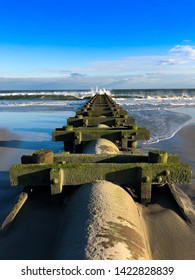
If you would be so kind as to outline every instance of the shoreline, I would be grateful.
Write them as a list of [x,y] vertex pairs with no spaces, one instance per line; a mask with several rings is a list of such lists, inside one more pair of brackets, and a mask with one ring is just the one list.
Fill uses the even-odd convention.
[[[51,240],[56,240],[56,233],[63,215],[62,215],[65,205],[60,205],[54,208],[49,206],[47,200],[42,193],[39,197],[34,194],[23,207],[10,229],[8,236],[0,237],[0,247],[2,251],[0,255],[0,259],[52,259],[54,249]],[[145,238],[148,241],[146,245],[151,255],[151,259],[195,259],[195,225],[188,225],[177,212],[173,199],[167,197],[166,190],[160,190],[155,196],[152,204],[146,207],[138,204],[140,218],[143,222]],[[172,138],[152,145],[148,145],[149,149],[163,149],[169,152],[178,154],[182,160],[192,165],[193,171],[195,171],[195,154],[193,145],[195,141],[195,122],[191,122],[175,134]],[[18,136],[5,129],[0,129],[0,139],[1,143],[0,150],[0,155],[2,159],[0,165],[0,172],[8,172],[10,165],[15,163],[26,151],[17,146],[8,146],[9,141],[20,140]],[[3,208],[1,215],[5,216],[14,203],[18,195],[21,190],[12,188],[1,182],[0,191],[0,201]],[[195,179],[193,174],[193,181],[191,185],[185,185],[179,186],[182,191],[190,197],[193,208],[195,205]],[[39,230],[39,236],[35,237],[33,232]],[[12,246],[13,242],[19,245],[13,250]],[[21,252],[20,244],[21,239],[24,240]],[[50,231],[46,239],[45,237],[45,231]],[[38,251],[41,245],[42,251]]]
[[[20,137],[9,130],[4,128],[0,128],[0,172],[3,171],[8,171],[10,165],[13,162],[15,157],[13,156],[16,154],[18,154],[19,142],[21,139]],[[11,143],[12,143],[15,142],[15,147],[12,147]]]
[[[144,147],[144,151],[154,149],[164,150],[169,153],[178,154],[183,162],[190,164],[192,167],[192,184],[183,184],[175,185],[177,191],[180,195],[183,205],[189,214],[190,224],[186,223],[177,213],[174,204],[167,196],[163,197],[163,191],[159,190],[154,200],[154,203],[143,209],[143,215],[151,249],[152,254],[154,259],[195,259],[195,218],[194,214],[195,208],[195,151],[194,147],[195,139],[195,121],[193,117],[191,122],[180,129],[172,138]],[[154,244],[159,244],[157,249]],[[164,236],[162,239],[159,235]],[[158,235],[155,235],[157,231]],[[166,201],[163,199],[166,198]]]
[[165,150],[170,153],[174,153],[180,155],[181,159],[192,165],[195,172],[195,156],[194,149],[193,145],[195,140],[195,120],[191,120],[188,124],[185,125],[179,130],[177,132],[174,136],[168,139],[163,140],[156,143],[150,144],[143,144],[141,149],[145,152],[154,149]]

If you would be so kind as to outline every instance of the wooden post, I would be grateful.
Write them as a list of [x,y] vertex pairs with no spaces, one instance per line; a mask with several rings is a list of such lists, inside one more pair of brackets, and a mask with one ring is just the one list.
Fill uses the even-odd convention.
[[127,144],[127,135],[123,132],[121,132],[121,147],[123,151],[126,151],[128,149]]
[[16,216],[26,201],[28,197],[28,196],[27,192],[22,192],[19,197],[16,203],[13,208],[9,214],[6,218],[1,226],[1,230],[4,230],[9,226]]
[[151,170],[144,170],[142,167],[141,172],[141,203],[146,204],[151,202],[152,186],[152,175]]
[[52,202],[59,202],[59,201],[61,197],[60,195],[62,191],[63,187],[63,180],[64,174],[62,169],[58,169],[52,168],[50,171],[50,187],[52,198]]
[[154,151],[149,151],[148,156],[148,162],[151,163],[167,163],[168,161],[168,153],[166,151],[156,150],[152,150]]
[[33,154],[33,162],[35,163],[39,163],[52,164],[53,162],[54,155],[52,151],[50,150],[42,149],[44,150],[39,150],[34,153]]

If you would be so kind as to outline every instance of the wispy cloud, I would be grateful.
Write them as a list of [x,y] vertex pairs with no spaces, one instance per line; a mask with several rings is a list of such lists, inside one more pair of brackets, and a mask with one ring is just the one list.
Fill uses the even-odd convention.
[[177,45],[169,51],[172,53],[173,53],[178,56],[183,57],[186,59],[195,60],[195,46],[183,45]]
[[161,64],[164,65],[170,65],[183,64],[190,63],[194,61],[195,61],[195,46],[185,45],[176,45],[176,46],[169,50],[171,55],[163,58],[161,61]]
[[80,73],[72,73],[70,74],[71,78],[78,78],[86,76],[86,74]]
[[194,79],[195,73],[195,46],[187,45],[177,45],[170,49],[165,55],[133,56],[121,57],[121,59],[105,60],[94,60],[79,66],[75,65],[71,66],[65,65],[61,67],[33,69],[33,71],[28,71],[27,74],[14,74],[10,75],[1,73],[0,78],[0,88],[2,89],[12,87],[10,88],[16,87],[20,89],[31,87],[36,88],[51,88],[55,89],[66,88],[87,88],[94,87],[94,85],[110,88],[137,88],[182,87],[195,87],[195,83]]

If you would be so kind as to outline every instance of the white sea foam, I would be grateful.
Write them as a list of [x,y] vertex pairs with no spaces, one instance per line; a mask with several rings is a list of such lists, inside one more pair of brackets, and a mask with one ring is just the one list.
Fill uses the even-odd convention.
[[156,137],[149,137],[151,138],[147,141],[143,142],[143,144],[152,145],[150,144],[158,143],[158,142],[170,139],[175,136],[175,134],[179,131],[185,126],[190,123],[191,120],[188,121],[182,124],[176,128],[171,131],[170,129],[170,134],[165,134],[162,136],[158,138]]
[[145,110],[158,109],[169,109],[178,107],[189,106],[195,106],[195,97],[186,98],[176,97],[172,98],[154,97],[149,97],[141,99],[135,98],[131,98],[127,99],[115,98],[115,101],[121,105],[122,106],[131,106],[131,109],[134,110],[139,110],[140,106],[144,107]]
[[[152,90],[124,91],[120,90],[110,92],[104,89],[97,89],[86,91],[44,91],[10,92],[0,92],[0,94],[4,99],[0,100],[0,110],[6,112],[12,111],[13,112],[37,111],[42,112],[62,111],[66,112],[71,111],[75,112],[81,108],[85,103],[87,101],[83,98],[92,96],[97,92],[101,94],[105,93],[113,95],[115,101],[128,111],[129,116],[135,117],[137,125],[147,127],[151,132],[151,137],[149,142],[152,143],[173,137],[181,128],[189,122],[190,118],[188,115],[170,111],[176,108],[195,106],[195,90],[188,91],[182,90]],[[71,96],[69,95],[75,96],[80,98],[80,100],[61,100],[55,97],[58,96]],[[5,100],[5,96],[12,96],[22,95],[20,99]],[[44,99],[44,96],[49,96],[53,95],[56,99]],[[40,97],[37,99],[31,97],[35,95]]]
[[13,107],[11,106],[16,107],[33,106],[46,106],[44,107],[51,106],[63,106],[68,105],[68,102],[63,102],[65,101],[60,102],[58,101],[54,102],[56,101],[50,102],[35,102],[21,101],[23,102],[18,101],[18,102],[1,103],[0,104],[1,108],[2,107],[6,106]]
[[13,92],[15,91],[9,91],[5,92],[1,91],[0,94],[1,97],[9,97],[20,96],[28,98],[30,96],[51,96],[51,95],[56,97],[57,96],[64,96],[62,97],[70,96],[82,98],[91,97],[97,93],[99,94],[103,94],[105,93],[109,95],[111,95],[111,93],[110,91],[103,88],[104,89],[99,89],[97,86],[96,89],[94,89],[87,91],[82,91],[80,90],[76,91],[72,90],[62,91],[24,91],[19,91]]

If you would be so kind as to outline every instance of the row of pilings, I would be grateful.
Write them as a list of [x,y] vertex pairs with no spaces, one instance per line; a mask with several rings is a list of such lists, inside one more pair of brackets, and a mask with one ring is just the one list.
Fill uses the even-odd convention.
[[30,155],[22,155],[21,164],[13,165],[10,169],[10,185],[15,186],[24,186],[24,189],[14,207],[2,225],[2,230],[10,225],[28,198],[30,192],[46,189],[51,193],[52,206],[54,202],[56,206],[64,201],[68,201],[65,206],[63,217],[59,226],[59,238],[57,238],[58,248],[54,257],[58,259],[149,259],[150,255],[144,231],[144,226],[140,217],[139,208],[134,201],[139,202],[145,205],[152,202],[152,190],[174,182],[190,182],[192,174],[190,166],[181,162],[177,155],[169,154],[165,151],[151,151],[147,154],[139,154],[137,148],[139,140],[147,140],[151,137],[148,128],[137,126],[133,117],[128,116],[128,112],[120,106],[107,94],[96,94],[72,117],[67,120],[67,125],[54,130],[52,134],[53,141],[63,141],[65,150],[59,154],[55,154],[50,150],[39,150]]

